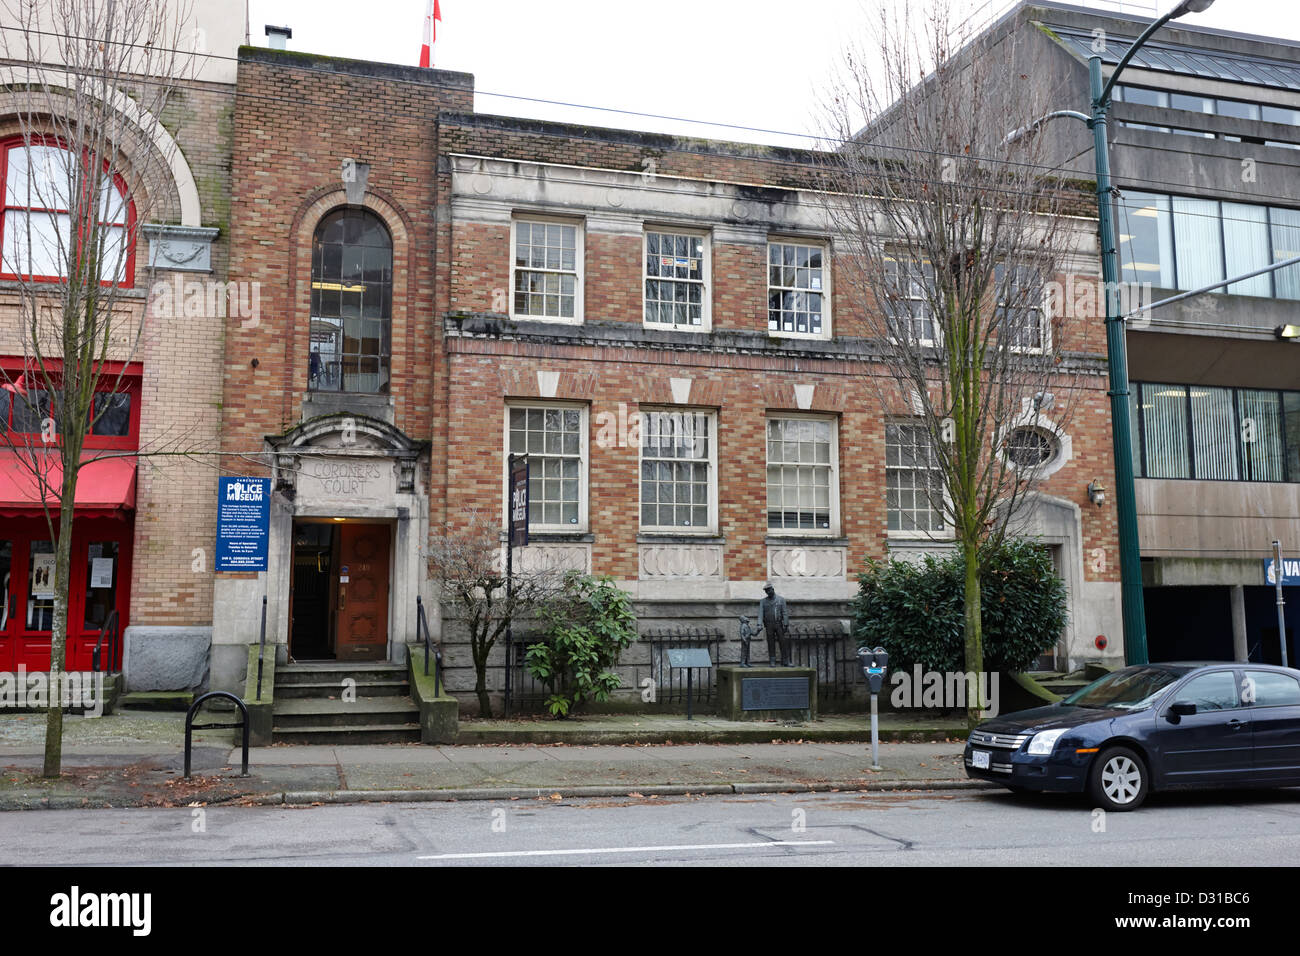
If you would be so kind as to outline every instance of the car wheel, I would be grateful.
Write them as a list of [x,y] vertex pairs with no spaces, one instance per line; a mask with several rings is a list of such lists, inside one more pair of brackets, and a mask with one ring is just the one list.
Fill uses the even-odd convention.
[[1099,754],[1095,760],[1089,774],[1089,793],[1099,806],[1110,811],[1128,811],[1138,808],[1145,800],[1149,787],[1149,775],[1143,759],[1132,750],[1124,747],[1112,747]]

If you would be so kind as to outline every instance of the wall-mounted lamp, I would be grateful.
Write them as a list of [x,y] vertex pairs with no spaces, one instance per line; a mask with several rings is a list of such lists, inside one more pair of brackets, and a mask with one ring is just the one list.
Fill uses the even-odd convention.
[[1280,340],[1295,339],[1300,339],[1300,325],[1280,325],[1275,328],[1274,332],[1276,338]]
[[1032,400],[1035,410],[1046,410],[1051,408],[1054,403],[1054,395],[1049,391],[1040,391],[1035,393]]
[[1106,491],[1099,479],[1095,479],[1087,485],[1087,491],[1090,502],[1099,507],[1104,504],[1106,496]]

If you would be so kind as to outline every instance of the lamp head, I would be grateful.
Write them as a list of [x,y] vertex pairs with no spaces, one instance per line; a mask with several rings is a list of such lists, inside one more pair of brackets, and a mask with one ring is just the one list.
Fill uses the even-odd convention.
[[1181,17],[1189,13],[1198,13],[1205,12],[1213,4],[1214,0],[1182,0],[1172,13],[1170,19]]

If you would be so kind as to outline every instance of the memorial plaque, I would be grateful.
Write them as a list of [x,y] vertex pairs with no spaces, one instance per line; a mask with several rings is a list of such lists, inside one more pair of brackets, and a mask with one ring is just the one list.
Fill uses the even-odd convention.
[[754,710],[808,710],[810,706],[808,678],[746,678],[742,680],[742,709],[747,711]]
[[712,668],[712,663],[707,649],[699,648],[690,648],[686,649],[670,649],[665,651],[669,668]]

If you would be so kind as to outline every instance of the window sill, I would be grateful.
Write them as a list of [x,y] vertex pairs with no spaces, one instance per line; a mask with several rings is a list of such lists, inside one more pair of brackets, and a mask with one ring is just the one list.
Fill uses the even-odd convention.
[[583,320],[582,316],[574,317],[540,316],[535,315],[510,314],[510,320],[517,322],[537,322],[560,325],[583,325]]
[[956,537],[954,533],[934,534],[928,534],[912,531],[895,531],[891,530],[886,532],[887,539],[892,542],[930,544],[951,544],[956,542]]
[[[48,288],[52,293],[58,288],[59,284],[67,281],[67,277],[51,277],[37,276],[26,280],[11,278],[0,278],[0,292],[9,291],[25,291],[39,292],[44,288]],[[128,298],[145,300],[149,298],[150,290],[131,285],[116,285],[101,281],[99,288],[113,289],[115,294]]]
[[711,531],[706,531],[695,534],[680,532],[642,532],[637,535],[637,544],[697,544],[720,545],[725,544],[725,537]]
[[[583,531],[565,532],[551,532],[529,531],[529,544],[542,543],[592,543],[595,539],[592,533]],[[504,543],[507,539],[507,534],[503,530],[500,534],[500,540]]]
[[808,334],[803,333],[783,332],[768,330],[768,338],[811,341],[830,341],[833,337],[831,333]]
[[801,545],[827,547],[848,547],[848,538],[827,533],[823,536],[804,534],[793,534],[789,535],[771,534],[767,535],[764,543],[768,546],[797,546]]
[[712,332],[711,326],[681,325],[670,325],[659,323],[643,322],[643,327],[648,330],[652,330],[668,332],[677,332],[702,335],[706,335]]

